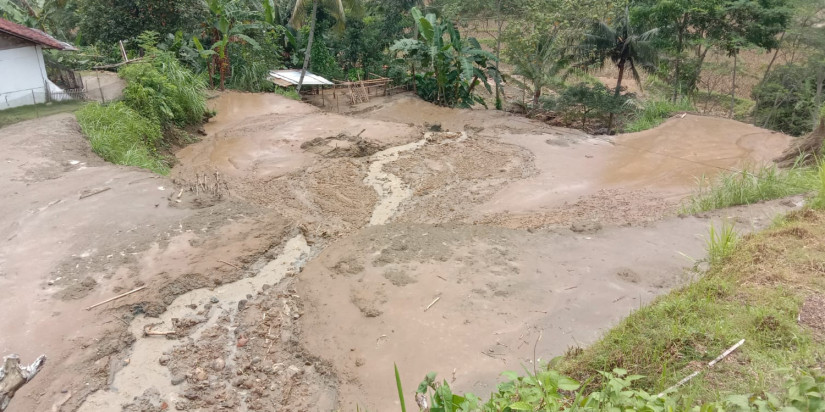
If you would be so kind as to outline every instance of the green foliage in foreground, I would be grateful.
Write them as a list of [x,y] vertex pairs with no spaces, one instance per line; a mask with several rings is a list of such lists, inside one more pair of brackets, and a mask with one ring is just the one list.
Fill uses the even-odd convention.
[[[416,390],[417,399],[426,399],[429,412],[500,412],[533,411],[559,412],[564,411],[721,411],[821,411],[825,409],[825,378],[819,375],[803,374],[799,377],[786,382],[786,394],[781,397],[770,394],[760,395],[731,395],[717,401],[693,407],[688,400],[671,393],[660,397],[635,387],[642,376],[629,374],[625,369],[616,368],[611,373],[599,372],[605,383],[600,388],[589,392],[578,382],[549,369],[543,369],[535,373],[520,377],[511,371],[503,374],[508,380],[498,386],[498,391],[492,394],[490,401],[484,402],[473,394],[458,395],[453,392],[446,380],[440,383],[435,380],[436,375],[430,372]],[[401,383],[397,380],[402,412],[406,411]]]
[[821,179],[823,173],[821,169],[825,167],[825,162],[817,168],[794,167],[788,170],[783,170],[773,166],[756,169],[746,168],[739,172],[722,175],[708,185],[705,177],[699,179],[699,190],[693,195],[683,204],[680,213],[693,214],[732,206],[750,204],[761,201],[775,199],[808,192],[821,188],[823,183]]
[[656,100],[647,101],[643,103],[640,109],[631,117],[631,121],[624,127],[624,131],[629,133],[638,132],[654,128],[658,126],[675,114],[681,112],[688,112],[695,111],[695,109],[688,99],[682,99],[675,103],[670,101]]
[[809,295],[825,293],[825,284],[817,269],[825,263],[825,221],[821,212],[802,210],[791,214],[777,226],[758,234],[744,237],[712,263],[708,272],[694,282],[657,299],[651,304],[636,311],[611,330],[599,342],[561,362],[561,371],[579,379],[599,378],[595,371],[623,368],[645,375],[638,383],[647,390],[662,391],[716,357],[741,339],[746,343],[725,361],[719,363],[680,389],[679,393],[691,402],[718,402],[731,393],[775,393],[788,373],[815,368],[825,357],[825,347],[809,328],[798,321],[803,303]]
[[117,164],[135,166],[151,170],[160,174],[167,174],[169,169],[163,161],[159,159],[154,148],[162,137],[161,128],[158,124],[145,118],[122,102],[118,102],[106,106],[93,102],[77,112],[77,118],[85,135],[89,138],[93,150],[105,160]]

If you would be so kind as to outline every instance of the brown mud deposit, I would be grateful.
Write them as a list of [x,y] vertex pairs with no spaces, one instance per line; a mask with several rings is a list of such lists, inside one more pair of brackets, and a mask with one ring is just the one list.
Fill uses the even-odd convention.
[[[731,218],[745,231],[761,228],[796,202],[771,202],[698,217],[673,218],[674,204],[695,185],[695,178],[771,158],[783,151],[787,137],[726,120],[688,116],[651,131],[607,140],[498,112],[443,109],[402,94],[353,107],[350,115],[335,114],[277,96],[228,92],[209,102],[219,113],[205,128],[209,136],[177,153],[180,162],[168,178],[104,163],[91,152],[72,115],[57,115],[0,129],[0,196],[0,289],[7,291],[0,302],[0,353],[18,352],[26,360],[46,352],[50,364],[13,400],[10,411],[69,410],[200,410],[354,410],[356,405],[374,410],[398,408],[391,368],[396,362],[409,389],[431,370],[461,389],[485,395],[497,384],[499,372],[532,362],[532,346],[541,332],[537,355],[547,360],[573,345],[586,345],[632,310],[689,279],[688,268],[704,255],[704,237],[711,219]],[[146,289],[89,311],[83,308],[140,286]]]

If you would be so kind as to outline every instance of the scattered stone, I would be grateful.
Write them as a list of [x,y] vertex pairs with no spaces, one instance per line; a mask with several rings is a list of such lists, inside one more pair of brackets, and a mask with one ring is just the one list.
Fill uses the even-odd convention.
[[239,301],[237,306],[238,310],[239,311],[243,311],[245,308],[247,303],[247,299],[243,299]]
[[224,369],[225,365],[225,361],[221,358],[216,358],[212,363],[212,368],[216,371],[221,371]]
[[215,304],[219,302],[219,299],[217,297],[213,296],[210,298],[210,302],[213,304]]
[[172,358],[168,355],[163,355],[159,357],[158,361],[161,366],[165,366],[168,364],[171,359]]
[[576,222],[571,225],[570,230],[577,233],[596,233],[602,229],[602,224],[598,222],[589,221],[591,222]]
[[245,336],[241,335],[237,340],[237,347],[243,347],[247,344],[248,340]]
[[357,359],[356,357],[355,363],[356,367],[360,367],[364,365],[366,363],[366,359],[363,357],[358,357]]
[[186,379],[185,375],[181,374],[176,374],[172,376],[171,380],[171,384],[175,386],[176,386],[184,382]]
[[208,377],[207,373],[201,368],[196,368],[193,374],[194,378],[198,381],[203,381],[207,379]]

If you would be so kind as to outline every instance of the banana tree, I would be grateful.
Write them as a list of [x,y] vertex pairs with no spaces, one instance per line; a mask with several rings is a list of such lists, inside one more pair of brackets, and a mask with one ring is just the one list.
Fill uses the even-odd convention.
[[250,44],[256,49],[260,48],[259,43],[243,33],[247,30],[261,28],[256,24],[236,24],[245,16],[241,15],[248,11],[244,9],[234,9],[231,1],[221,0],[208,0],[207,5],[211,14],[210,21],[207,26],[206,35],[211,42],[211,47],[207,50],[197,37],[193,37],[193,41],[201,57],[207,60],[210,82],[210,87],[214,88],[214,76],[217,70],[219,77],[219,86],[221,90],[225,90],[225,81],[230,70],[231,66],[228,50],[229,44],[245,42]]
[[[482,49],[478,41],[474,38],[463,40],[459,32],[452,23],[439,20],[434,14],[423,15],[417,7],[410,11],[415,23],[416,38],[397,40],[390,50],[413,62],[412,71],[417,93],[423,98],[439,105],[469,107],[477,103],[484,104],[484,100],[474,93],[476,86],[483,84],[489,93],[493,92],[487,78],[492,78],[498,85],[500,76],[494,65],[496,59],[493,54]],[[416,75],[415,70],[417,63],[425,73]]]

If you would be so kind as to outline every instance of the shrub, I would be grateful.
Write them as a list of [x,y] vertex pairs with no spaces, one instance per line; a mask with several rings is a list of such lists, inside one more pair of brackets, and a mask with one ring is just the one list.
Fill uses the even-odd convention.
[[754,110],[754,119],[756,124],[770,129],[796,136],[800,136],[810,132],[814,124],[814,115],[818,109],[815,103],[816,85],[811,79],[811,69],[808,65],[788,64],[778,67],[772,71],[764,81],[753,90],[752,96],[756,102]]
[[207,85],[204,80],[182,66],[171,54],[150,48],[145,61],[122,66],[118,74],[129,83],[124,90],[124,102],[143,116],[158,122],[165,128],[190,125],[202,122],[207,111],[205,90]]
[[644,102],[634,115],[631,117],[631,121],[624,128],[625,132],[633,133],[654,128],[658,126],[676,113],[681,112],[694,111],[695,109],[688,99],[682,99],[673,104],[671,101],[653,100]]
[[105,160],[117,164],[142,167],[163,175],[168,173],[168,167],[156,154],[154,147],[162,137],[161,129],[158,123],[145,118],[122,102],[118,102],[106,106],[93,102],[77,112],[76,116],[83,131],[89,139],[92,149]]
[[611,114],[615,115],[621,112],[632,95],[621,95],[617,96],[613,93],[602,83],[589,84],[581,82],[565,89],[555,103],[556,108],[561,111],[565,117],[577,118],[580,122],[582,128],[585,128],[589,119],[596,119],[602,121]]

